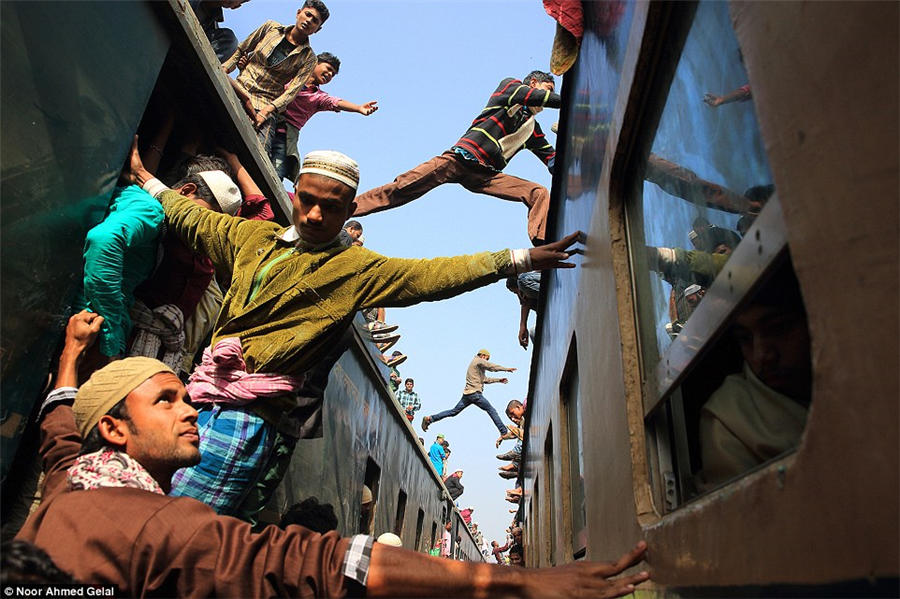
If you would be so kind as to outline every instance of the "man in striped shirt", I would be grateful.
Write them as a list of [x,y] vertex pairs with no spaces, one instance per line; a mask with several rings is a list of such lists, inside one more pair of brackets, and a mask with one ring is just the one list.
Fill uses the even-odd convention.
[[397,392],[397,399],[404,411],[408,421],[412,422],[416,412],[421,409],[421,403],[417,393],[413,391],[415,381],[411,378],[407,378],[404,383],[405,388]]
[[492,94],[487,105],[474,120],[466,132],[451,149],[399,176],[392,183],[370,190],[356,198],[357,208],[353,216],[361,216],[403,205],[420,197],[441,184],[458,183],[473,192],[524,203],[528,208],[528,236],[536,246],[544,243],[550,192],[542,185],[500,172],[520,149],[527,148],[542,160],[552,173],[556,150],[547,141],[534,115],[545,107],[560,108],[561,98],[554,91],[554,80],[552,74],[534,70],[522,81],[512,78],[504,79]]

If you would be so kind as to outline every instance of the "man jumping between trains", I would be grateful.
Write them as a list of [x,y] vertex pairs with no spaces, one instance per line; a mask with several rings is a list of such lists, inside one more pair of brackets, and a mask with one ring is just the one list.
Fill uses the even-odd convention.
[[471,191],[525,204],[528,208],[528,235],[535,245],[543,244],[546,233],[546,221],[550,198],[548,190],[539,184],[502,173],[509,160],[521,149],[527,148],[542,160],[552,173],[556,150],[547,141],[534,115],[545,107],[560,108],[562,98],[553,91],[555,83],[552,74],[534,70],[522,81],[512,78],[504,79],[492,94],[487,105],[474,120],[466,132],[451,149],[399,176],[391,183],[371,190],[357,197],[354,216],[361,216],[403,205],[418,198],[443,183],[458,183]]
[[162,202],[170,230],[189,246],[209,256],[220,275],[231,279],[216,325],[211,346],[191,378],[189,393],[194,403],[201,407],[199,419],[201,463],[175,475],[171,493],[200,499],[223,514],[236,514],[252,521],[282,477],[297,439],[313,436],[321,427],[321,401],[297,396],[306,371],[338,342],[359,310],[372,307],[399,307],[450,297],[494,282],[512,273],[538,269],[574,267],[566,250],[578,240],[579,232],[543,247],[427,260],[386,258],[363,247],[341,245],[337,238],[352,210],[360,172],[354,160],[338,152],[313,152],[306,156],[296,183],[291,228],[265,221],[251,221],[205,210],[166,187],[145,170],[134,143],[129,176]]
[[508,379],[487,377],[485,371],[515,372],[517,368],[510,368],[489,362],[490,352],[485,349],[480,349],[469,365],[466,372],[466,384],[461,398],[454,408],[429,416],[423,417],[422,428],[425,432],[433,422],[456,416],[468,406],[473,404],[488,413],[495,425],[503,436],[507,435],[508,430],[493,407],[482,394],[484,384],[495,383],[508,383]]

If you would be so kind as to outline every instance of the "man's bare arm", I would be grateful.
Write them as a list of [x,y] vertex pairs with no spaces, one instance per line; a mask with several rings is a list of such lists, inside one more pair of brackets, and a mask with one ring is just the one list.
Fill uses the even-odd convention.
[[612,579],[643,559],[647,544],[642,541],[632,550],[622,556],[614,563],[579,562],[554,568],[528,569],[486,564],[474,564],[437,558],[377,543],[373,546],[367,585],[367,597],[422,597],[426,596],[479,597],[511,596],[528,598],[617,597],[631,593],[637,585],[650,578],[647,571]]

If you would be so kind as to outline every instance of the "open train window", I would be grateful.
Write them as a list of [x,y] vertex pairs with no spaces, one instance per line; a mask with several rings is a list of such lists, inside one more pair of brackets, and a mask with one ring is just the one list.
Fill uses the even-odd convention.
[[416,526],[416,530],[414,548],[417,551],[421,549],[420,545],[422,537],[424,521],[424,510],[420,507],[417,512]]
[[378,499],[378,490],[380,478],[380,467],[371,457],[367,458],[359,520],[358,532],[362,534],[372,534],[374,530],[375,513]]
[[437,532],[437,522],[433,521],[432,522],[429,550],[430,551],[436,548]]
[[395,521],[393,531],[395,535],[401,536],[404,522],[407,502],[407,494],[402,488],[399,492],[398,497]]
[[[795,447],[802,433],[809,399],[809,342],[803,305],[788,254],[783,219],[755,115],[752,90],[732,25],[727,2],[703,1],[695,5],[677,5],[660,45],[681,50],[680,54],[664,53],[648,89],[659,96],[657,120],[646,133],[644,158],[636,168],[626,212],[638,326],[644,409],[651,483],[659,504],[666,512],[709,489],[741,475]],[[757,312],[765,304],[778,324],[748,323],[747,314]],[[792,336],[792,349],[775,349],[778,335]],[[761,351],[775,352],[763,365],[752,355]],[[727,403],[727,425],[714,411]],[[718,458],[734,462],[726,468]]]
[[563,492],[566,496],[564,513],[569,515],[567,536],[571,541],[571,552],[575,560],[584,556],[587,542],[584,479],[584,455],[582,429],[581,399],[577,355],[577,341],[573,335],[564,369],[560,386],[561,413],[564,426],[561,438],[561,446],[563,453],[564,475]]
[[553,442],[553,429],[551,424],[548,429],[544,446],[544,481],[545,508],[544,512],[548,526],[548,552],[549,566],[556,566],[557,533],[556,526],[556,514],[557,506],[555,500],[555,490],[552,486],[555,480]]

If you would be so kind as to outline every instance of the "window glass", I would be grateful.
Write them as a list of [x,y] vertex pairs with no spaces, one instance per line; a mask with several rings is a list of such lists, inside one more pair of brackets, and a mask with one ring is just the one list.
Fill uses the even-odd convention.
[[574,359],[574,343],[572,349],[572,362],[564,383],[563,396],[565,410],[568,442],[569,494],[573,553],[576,554],[586,546],[584,479],[584,456],[581,424],[581,404],[578,369],[577,364]]
[[645,366],[652,369],[685,325],[763,207],[775,191],[758,128],[748,79],[729,15],[729,5],[724,2],[700,2],[672,82],[644,171],[640,233],[646,250],[645,260],[636,260],[649,280],[639,300],[644,306],[642,326],[654,329],[643,333]]

